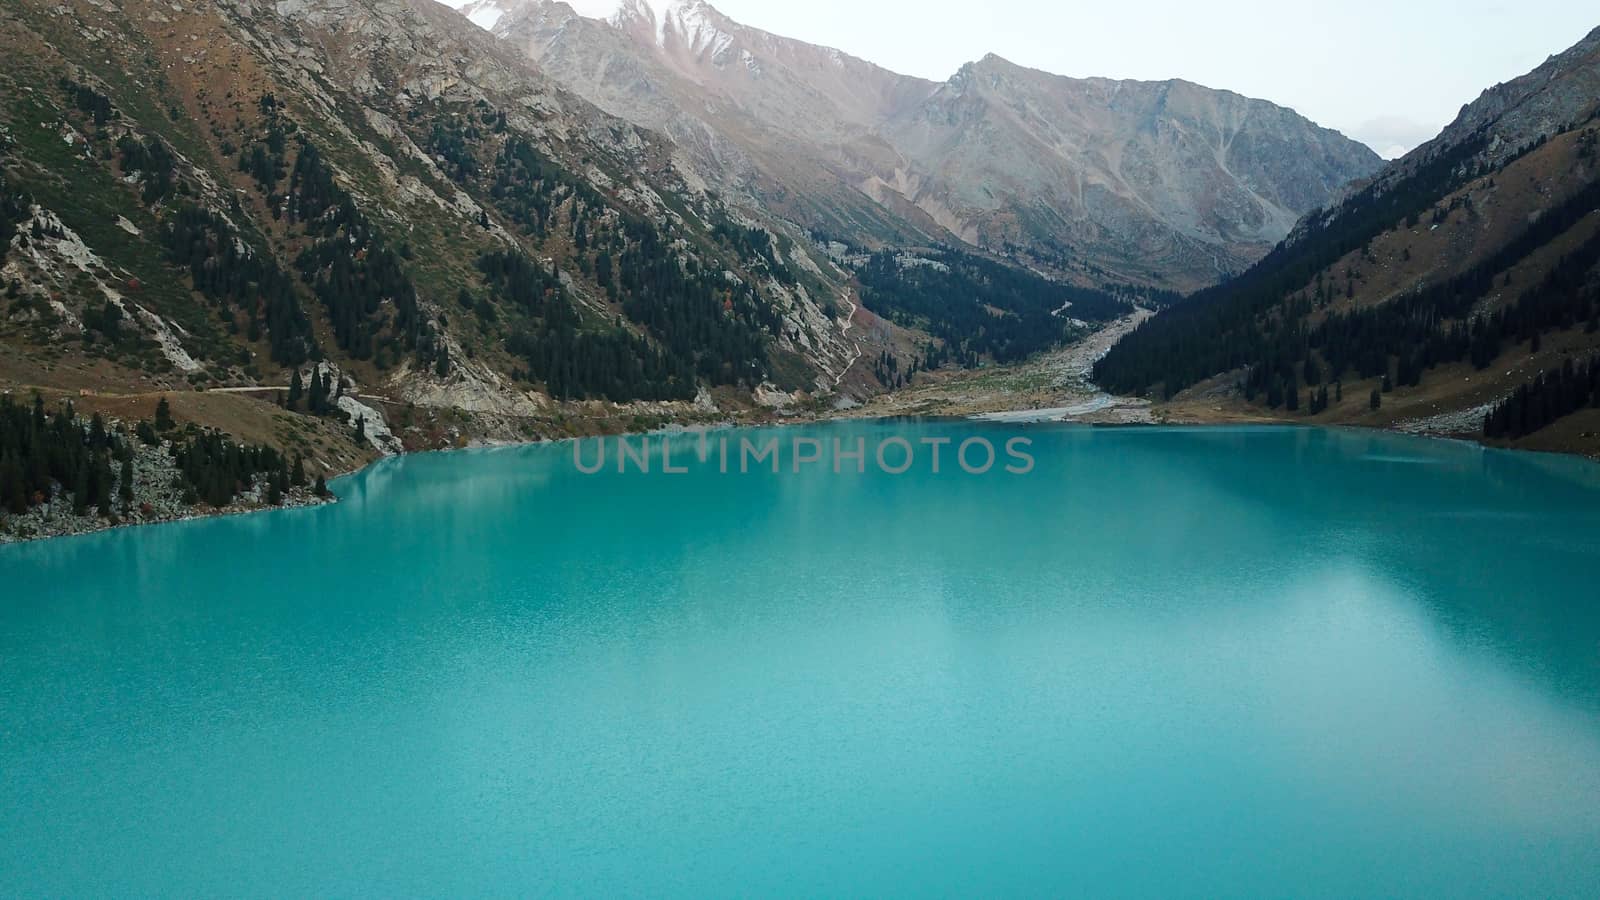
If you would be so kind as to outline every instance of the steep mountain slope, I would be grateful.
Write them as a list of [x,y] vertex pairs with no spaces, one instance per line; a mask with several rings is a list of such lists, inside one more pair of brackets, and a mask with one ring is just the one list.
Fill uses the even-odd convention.
[[566,92],[479,29],[429,0],[234,0],[213,4],[39,2],[17,2],[0,24],[0,98],[0,275],[4,386],[144,397],[171,389],[224,388],[253,396],[270,419],[273,399],[314,380],[330,386],[316,418],[355,423],[375,449],[435,445],[471,435],[560,434],[644,415],[685,419],[749,405],[758,392],[830,389],[857,354],[841,320],[843,274],[807,244],[752,226],[675,165],[673,145]]
[[1600,168],[1596,145],[1600,137],[1600,34],[1600,29],[1525,77],[1484,92],[1436,139],[1391,165],[1326,211],[1311,214],[1261,263],[1231,282],[1209,289],[1158,315],[1116,347],[1097,367],[1097,377],[1110,389],[1133,393],[1151,392],[1194,405],[1271,415],[1313,415],[1327,420],[1390,424],[1461,433],[1477,431],[1492,404],[1534,375],[1600,345]]
[[887,137],[928,178],[913,189],[914,199],[971,242],[988,246],[1023,245],[1040,257],[1085,255],[1099,268],[1144,280],[1192,288],[1242,268],[1285,234],[1301,214],[1325,202],[1349,181],[1372,173],[1379,161],[1370,150],[1273,104],[1180,81],[1145,82],[1065,78],[1020,67],[992,55],[965,67],[916,109],[885,124]]
[[745,28],[702,3],[667,5],[659,12],[640,0],[624,3],[602,20],[581,15],[564,3],[535,0],[506,0],[510,8],[498,18],[494,33],[537,62],[543,71],[607,111],[669,136],[703,180],[756,211],[766,210],[820,232],[852,239],[904,244],[924,243],[945,235],[938,225],[907,201],[884,206],[856,189],[864,170],[896,166],[898,156],[871,132],[873,124],[931,90],[931,84],[891,73],[846,55]]
[[1209,283],[1259,257],[1305,212],[1331,199],[1346,182],[1372,173],[1381,162],[1370,150],[1270,104],[1181,82],[1147,83],[1060,78],[987,57],[940,84],[893,73],[840,52],[741,26],[701,0],[626,1],[605,15],[588,3],[583,15],[558,0],[493,0],[493,16],[481,2],[466,10],[568,87],[615,114],[671,135],[707,181],[813,230],[859,243],[893,244],[931,234],[959,240],[1084,283],[1116,282],[1190,288]]

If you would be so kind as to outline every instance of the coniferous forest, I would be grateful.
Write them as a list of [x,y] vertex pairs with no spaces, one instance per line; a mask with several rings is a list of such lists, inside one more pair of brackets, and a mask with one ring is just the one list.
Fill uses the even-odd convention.
[[875,252],[856,273],[865,305],[902,326],[923,328],[943,343],[946,355],[959,365],[972,367],[985,357],[999,363],[1014,362],[1055,346],[1067,336],[1068,317],[1090,322],[1105,322],[1131,312],[1131,303],[1105,292],[1052,281],[1017,268],[945,247],[916,257],[890,250]]
[[[296,265],[328,312],[339,347],[359,359],[370,359],[383,350],[393,354],[416,349],[422,329],[416,289],[400,265],[399,258],[345,190],[335,184],[331,170],[325,165],[315,145],[303,140],[290,175],[287,214],[289,222],[300,224],[314,243],[299,254]],[[394,317],[390,321],[385,304],[393,305]]]
[[1324,277],[1326,268],[1354,250],[1367,254],[1369,241],[1389,228],[1416,227],[1431,206],[1436,223],[1447,210],[1435,207],[1438,198],[1471,181],[1490,176],[1521,157],[1517,153],[1493,168],[1471,161],[1485,143],[1479,135],[1417,166],[1395,184],[1365,187],[1328,215],[1310,217],[1305,233],[1281,244],[1258,265],[1232,281],[1199,292],[1150,320],[1111,350],[1095,367],[1095,379],[1110,390],[1169,398],[1185,388],[1220,373],[1242,369],[1246,400],[1264,396],[1271,407],[1286,405],[1304,385],[1313,389],[1348,378],[1388,377],[1401,386],[1420,385],[1425,372],[1441,364],[1470,360],[1480,370],[1515,344],[1533,341],[1541,334],[1581,325],[1592,332],[1600,323],[1600,301],[1589,274],[1600,260],[1600,235],[1572,246],[1543,280],[1520,289],[1511,303],[1486,314],[1472,312],[1491,289],[1510,287],[1507,271],[1579,224],[1600,205],[1600,183],[1592,183],[1541,214],[1495,252],[1460,274],[1424,285],[1381,305],[1346,311],[1324,311],[1354,286]]
[[560,399],[602,398],[614,401],[692,399],[696,390],[690,362],[673,358],[617,323],[582,329],[579,315],[557,278],[546,266],[514,252],[488,253],[478,261],[487,286],[494,295],[524,315],[525,320],[507,338],[507,349],[527,362],[526,378],[545,384],[551,395]]
[[1583,361],[1567,358],[1559,368],[1546,370],[1518,388],[1486,414],[1483,427],[1484,436],[1493,439],[1515,439],[1534,433],[1560,419],[1585,408],[1600,408],[1600,354]]
[[[794,277],[777,258],[768,235],[722,223],[708,236],[731,257],[728,263],[687,252],[660,224],[613,209],[594,188],[521,138],[507,138],[491,153],[489,140],[506,128],[503,115],[485,107],[466,114],[440,114],[432,123],[428,145],[453,181],[485,188],[496,209],[530,237],[541,241],[562,233],[571,249],[558,264],[592,279],[633,327],[619,317],[580,313],[577,302],[563,286],[554,263],[536,262],[517,252],[487,252],[477,263],[489,293],[517,316],[508,325],[507,349],[527,363],[521,374],[560,399],[659,400],[693,398],[697,378],[715,385],[756,385],[768,375],[767,344],[781,326],[781,317],[760,299],[747,280],[727,274],[735,264],[757,265],[784,284]],[[466,292],[462,301],[484,319],[495,317],[494,309]]]
[[297,299],[291,277],[280,268],[272,258],[245,247],[227,221],[215,213],[192,206],[184,206],[166,222],[163,238],[173,262],[188,269],[195,289],[217,303],[231,303],[247,316],[252,337],[265,329],[272,360],[286,366],[298,366],[319,355],[310,320]]
[[184,501],[191,506],[202,502],[219,508],[230,504],[260,476],[266,476],[268,502],[280,503],[287,490],[305,485],[304,461],[297,458],[291,462],[272,447],[240,444],[215,431],[177,428],[163,399],[153,421],[139,421],[131,433],[123,429],[113,430],[98,413],[86,421],[66,402],[51,412],[37,395],[29,405],[16,402],[10,395],[0,395],[0,511],[17,515],[62,493],[75,515],[128,516],[134,495],[133,464],[136,442],[154,448],[165,438],[178,470]]
[[103,516],[113,512],[113,461],[119,462],[132,451],[125,437],[110,434],[98,414],[88,424],[81,422],[67,403],[50,415],[38,397],[30,407],[16,403],[9,395],[0,396],[0,506],[10,513],[20,513],[50,497],[58,484],[70,492],[74,512],[81,515],[93,507]]

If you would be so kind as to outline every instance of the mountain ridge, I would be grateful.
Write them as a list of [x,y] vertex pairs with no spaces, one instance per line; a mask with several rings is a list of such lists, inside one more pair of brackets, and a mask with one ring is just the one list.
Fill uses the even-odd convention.
[[[1380,161],[1370,150],[1272,103],[1273,114],[1234,123],[1259,152],[1214,166],[1189,178],[1185,170],[1201,150],[1150,138],[1134,119],[1106,114],[1088,121],[1084,99],[1109,84],[1136,94],[1160,90],[1213,95],[1212,107],[1266,103],[1176,80],[1160,83],[1067,78],[1013,65],[992,54],[967,64],[942,83],[902,75],[840,51],[776,35],[731,20],[702,0],[656,5],[631,0],[612,15],[586,15],[557,0],[501,0],[493,29],[563,84],[616,115],[665,131],[697,158],[702,177],[714,184],[731,157],[735,170],[766,175],[761,183],[734,181],[723,186],[751,192],[751,205],[771,205],[798,225],[869,245],[918,237],[961,241],[1082,284],[1110,281],[1189,288],[1209,283],[1261,256],[1306,211],[1326,201],[1348,180],[1372,173]],[[1012,113],[1027,105],[1080,117],[1079,144],[1100,137],[1114,152],[1093,157],[1070,152]],[[1207,104],[1191,103],[1188,123],[1152,112],[1168,131],[1223,134],[1229,128],[1192,118]],[[985,79],[1033,91],[1026,99],[980,88]],[[1284,191],[1279,171],[1312,168],[1312,176]],[[1057,183],[1081,180],[1095,196],[1058,192]],[[1132,147],[1131,172],[1119,171],[1122,142]],[[886,215],[911,234],[896,235],[879,221]],[[814,198],[810,205],[790,206],[796,194]],[[972,110],[955,109],[970,88]]]

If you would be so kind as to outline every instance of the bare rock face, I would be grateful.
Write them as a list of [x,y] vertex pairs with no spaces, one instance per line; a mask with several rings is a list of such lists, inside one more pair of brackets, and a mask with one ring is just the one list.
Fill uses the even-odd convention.
[[782,37],[736,23],[702,0],[584,0],[575,7],[556,0],[476,0],[463,10],[562,84],[609,112],[669,135],[706,182],[801,224],[864,243],[958,239],[1063,275],[1191,288],[1212,282],[1262,256],[1307,211],[1329,202],[1348,181],[1371,175],[1382,162],[1371,150],[1273,104],[1180,81],[1155,83],[1057,77],[990,56],[964,67],[944,84],[900,75],[838,51]]
[[[701,180],[756,215],[771,214],[808,227],[870,240],[923,242],[943,235],[936,223],[907,203],[896,213],[856,188],[871,170],[892,170],[901,159],[874,131],[878,123],[932,91],[932,83],[899,75],[835,51],[745,28],[700,1],[653,5],[640,1],[582,3],[582,11],[554,0],[486,0],[498,5],[493,30],[502,43],[536,61],[544,73],[607,112],[666,135],[680,148],[682,161]],[[486,22],[476,6],[462,8]]]
[[1087,258],[1095,266],[1146,280],[1191,287],[1242,267],[1286,234],[1301,214],[1331,198],[1347,181],[1370,174],[1381,162],[1369,149],[1273,104],[1180,81],[1150,82],[1065,78],[1020,67],[992,55],[964,68],[923,103],[882,126],[891,143],[931,177],[917,186],[914,203],[936,203],[944,217],[984,246],[1015,244]]

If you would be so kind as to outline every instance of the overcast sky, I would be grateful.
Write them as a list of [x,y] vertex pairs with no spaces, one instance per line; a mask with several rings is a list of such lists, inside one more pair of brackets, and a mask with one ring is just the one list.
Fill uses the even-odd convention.
[[1385,157],[1397,156],[1433,136],[1484,89],[1526,72],[1600,25],[1600,5],[1591,0],[1525,0],[1517,3],[1431,0],[1350,0],[1312,5],[1258,0],[924,0],[710,0],[720,11],[748,25],[842,50],[900,72],[943,81],[964,63],[992,52],[1019,64],[1071,76],[1101,76],[1158,80],[1175,77],[1276,102],[1366,143]]

